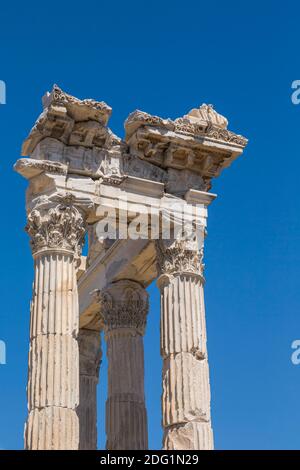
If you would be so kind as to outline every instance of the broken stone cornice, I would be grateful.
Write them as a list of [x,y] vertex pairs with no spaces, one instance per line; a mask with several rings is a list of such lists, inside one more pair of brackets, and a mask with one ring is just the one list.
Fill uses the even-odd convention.
[[99,102],[93,99],[85,99],[81,100],[64,92],[58,85],[54,84],[51,92],[46,92],[42,99],[44,109],[53,106],[60,106],[65,107],[70,117],[76,121],[88,121],[90,120],[99,122],[103,125],[107,125],[107,124],[112,112],[112,108],[103,101]]
[[43,103],[44,109],[23,144],[22,149],[22,156],[30,156],[33,152],[40,141],[47,137],[54,138],[69,146],[100,147],[106,147],[120,144],[121,140],[116,136],[106,127],[112,110],[106,103],[88,99],[81,100],[65,93],[55,84],[51,92],[47,92],[43,98]]
[[233,133],[227,129],[228,122],[227,119],[215,111],[211,105],[204,104],[197,109],[192,109],[188,114],[174,120],[161,118],[157,116],[153,116],[143,111],[137,110],[129,115],[125,122],[126,137],[124,138],[128,143],[133,134],[141,127],[152,127],[159,128],[162,135],[167,131],[173,131],[174,133],[191,135],[195,138],[202,136],[210,137],[220,141],[233,143],[244,148],[247,144],[248,140],[241,135]]

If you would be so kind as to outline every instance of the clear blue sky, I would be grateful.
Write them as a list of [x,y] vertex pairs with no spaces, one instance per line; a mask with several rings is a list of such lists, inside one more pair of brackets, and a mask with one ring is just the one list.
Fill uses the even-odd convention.
[[[249,145],[243,156],[212,185],[219,198],[210,207],[205,259],[206,265],[206,305],[212,396],[212,415],[216,449],[300,448],[299,421],[300,366],[291,365],[291,341],[300,338],[300,211],[299,179],[300,169],[299,137],[300,133],[300,106],[293,105],[290,98],[292,81],[300,78],[299,29],[300,2],[251,1],[175,1],[90,1],[86,3],[62,2],[6,2],[1,5],[0,48],[0,79],[7,83],[7,105],[0,106],[1,160],[1,279],[0,339],[7,343],[7,366],[0,365],[0,448],[13,449],[23,447],[23,425],[25,420],[29,309],[32,280],[32,262],[27,236],[24,232],[25,218],[24,202],[26,182],[11,169],[19,156],[22,142],[41,110],[41,96],[56,82],[65,90],[78,97],[90,97],[107,102],[114,109],[109,127],[123,137],[123,120],[136,108],[165,117],[175,118],[204,102],[214,104],[217,110],[228,117],[230,129],[249,137]],[[157,288],[152,286],[148,329],[145,341],[146,379],[150,448],[161,448],[160,410],[161,364],[159,354],[159,306]],[[99,446],[104,447],[104,408],[106,381],[106,366],[104,362],[99,393]]]

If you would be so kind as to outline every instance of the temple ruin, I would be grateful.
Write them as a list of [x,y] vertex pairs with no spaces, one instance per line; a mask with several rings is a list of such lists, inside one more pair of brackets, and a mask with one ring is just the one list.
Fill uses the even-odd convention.
[[[247,143],[245,138],[228,130],[228,121],[209,105],[203,105],[174,120],[160,118],[141,111],[133,111],[125,121],[125,136],[122,140],[109,129],[108,124],[112,109],[105,103],[89,99],[81,100],[67,94],[56,85],[43,98],[43,110],[23,145],[22,156],[15,165],[15,170],[29,181],[26,197],[27,226],[34,262],[34,278],[30,320],[30,339],[28,385],[28,416],[25,429],[25,449],[97,449],[97,411],[96,394],[101,358],[100,333],[103,329],[107,347],[108,373],[108,396],[106,406],[107,450],[148,449],[147,420],[144,387],[144,357],[143,344],[149,303],[146,289],[155,279],[160,291],[161,309],[162,401],[163,449],[213,449],[213,433],[211,424],[209,370],[206,341],[203,252],[207,221],[207,208],[217,195],[210,192],[211,181],[241,155]],[[82,245],[88,236],[88,255],[82,256]],[[182,224],[183,214],[188,214],[188,229]],[[105,237],[104,227],[116,227]]]

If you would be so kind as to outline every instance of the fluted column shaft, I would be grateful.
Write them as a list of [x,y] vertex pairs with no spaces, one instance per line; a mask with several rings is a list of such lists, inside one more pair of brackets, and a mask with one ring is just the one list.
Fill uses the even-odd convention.
[[31,238],[34,260],[35,273],[31,306],[29,362],[27,395],[28,399],[28,417],[25,429],[25,448],[32,450],[78,449],[79,437],[78,417],[76,411],[79,400],[79,360],[77,339],[79,318],[76,273],[76,265],[84,229],[81,215],[68,198],[64,198],[57,204],[43,204],[32,210],[28,216],[27,230]]
[[163,359],[163,369],[162,420],[164,430],[163,445],[166,450],[204,450],[213,448],[213,437],[211,425],[209,372],[207,356],[205,316],[202,269],[202,254],[186,249],[185,241],[169,243],[161,241],[157,243],[160,275],[158,281],[161,297],[161,352]]
[[80,329],[79,334],[79,370],[80,372],[79,377],[80,383],[79,387],[80,393],[79,405],[78,410],[80,433],[80,441],[79,450],[95,450],[97,447],[97,387],[99,375],[99,371],[102,354],[100,342],[100,332],[87,329]]
[[119,281],[107,288],[100,296],[101,311],[104,318],[107,346],[108,370],[108,397],[106,405],[106,416],[107,450],[143,450],[148,448],[147,417],[145,404],[144,381],[144,354],[143,337],[146,321],[146,316],[148,308],[148,296],[146,292],[138,283],[131,281]]

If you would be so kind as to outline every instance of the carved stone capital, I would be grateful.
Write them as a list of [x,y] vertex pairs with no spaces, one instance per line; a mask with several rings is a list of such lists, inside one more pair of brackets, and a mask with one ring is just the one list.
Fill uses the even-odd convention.
[[203,262],[203,244],[199,247],[196,239],[188,240],[187,239],[165,240],[161,239],[156,241],[157,264],[157,268],[159,275],[165,277],[165,276],[170,277],[177,274],[193,274],[203,278],[204,265]]
[[133,330],[138,334],[143,335],[146,327],[146,320],[149,304],[147,292],[141,285],[134,281],[126,280],[122,280],[111,284],[104,290],[98,292],[98,301],[100,305],[100,315],[103,317],[106,333],[111,333],[116,330],[125,329]]
[[76,259],[80,257],[82,247],[84,242],[85,226],[85,222],[83,214],[76,206],[72,195],[68,194],[64,196],[55,196],[52,200],[45,196],[39,198],[39,202],[29,213],[27,217],[27,224],[25,229],[31,238],[30,242],[34,256],[41,251],[50,250],[74,253]]

